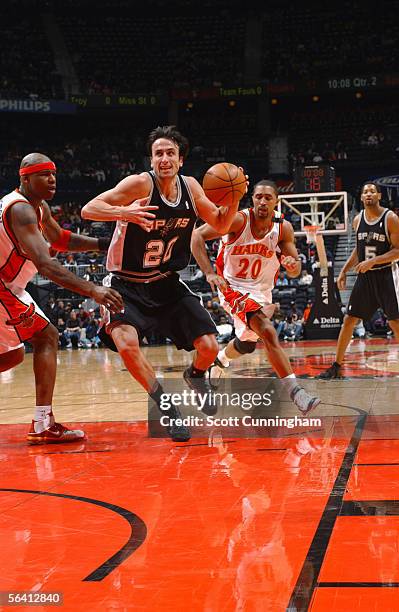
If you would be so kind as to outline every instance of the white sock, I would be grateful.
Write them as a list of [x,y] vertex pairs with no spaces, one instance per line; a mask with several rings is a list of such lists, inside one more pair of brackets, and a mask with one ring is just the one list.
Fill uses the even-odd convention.
[[225,349],[223,349],[218,353],[217,357],[224,367],[228,367],[230,363],[230,362],[227,356],[226,357]]
[[52,406],[50,405],[48,406],[36,406],[33,418],[35,431],[39,433],[43,431],[52,425],[54,421],[54,418],[52,414]]
[[286,388],[289,394],[293,391],[294,388],[298,386],[298,381],[297,383],[296,375],[293,373],[280,379]]

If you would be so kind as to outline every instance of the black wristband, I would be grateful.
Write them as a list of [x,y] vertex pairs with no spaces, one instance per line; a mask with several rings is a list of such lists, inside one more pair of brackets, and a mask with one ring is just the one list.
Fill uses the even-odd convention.
[[99,237],[98,240],[98,249],[100,252],[104,252],[108,251],[109,246],[111,242],[111,239],[106,237]]

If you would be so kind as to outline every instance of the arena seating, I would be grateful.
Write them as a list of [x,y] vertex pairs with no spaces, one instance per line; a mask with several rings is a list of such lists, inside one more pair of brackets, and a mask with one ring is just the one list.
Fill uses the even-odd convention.
[[17,15],[12,11],[3,11],[1,20],[2,32],[2,52],[0,58],[0,98],[26,98],[63,99],[65,95],[62,87],[61,78],[56,69],[52,50],[45,34],[39,13],[34,12],[26,16],[19,10]]
[[175,14],[154,12],[147,16],[131,16],[113,12],[105,15],[100,13],[81,15],[77,18],[70,14],[58,15],[58,22],[79,75],[83,91],[94,93],[127,93],[133,91],[152,91],[181,86],[207,86],[217,82],[236,81],[242,68],[245,22],[241,15],[226,14]]

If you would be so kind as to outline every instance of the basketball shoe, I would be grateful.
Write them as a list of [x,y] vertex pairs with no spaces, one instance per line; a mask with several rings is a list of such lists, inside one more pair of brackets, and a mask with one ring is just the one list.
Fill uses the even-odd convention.
[[158,410],[164,418],[166,415],[169,419],[168,425],[163,425],[165,428],[169,437],[176,442],[186,442],[190,440],[191,436],[189,428],[182,424],[177,424],[177,421],[184,419],[179,409],[175,406],[170,404],[166,410],[162,405],[162,397],[164,393],[161,385],[157,384],[155,388],[150,395],[150,397]]
[[341,378],[342,377],[341,370],[341,365],[336,362],[334,362],[328,369],[320,374],[316,377],[317,379],[326,380]]
[[202,400],[199,404],[199,397],[196,398],[196,400],[198,405],[201,409],[204,414],[208,416],[214,416],[217,412],[217,406],[212,405],[211,401],[212,393],[212,388],[209,382],[210,381],[206,379],[205,375],[200,377],[190,377],[190,368],[187,368],[183,373],[183,377],[188,385],[197,395],[201,396]]
[[183,419],[183,417],[178,408],[173,406],[166,411],[162,410],[163,415],[165,415],[169,417],[171,424],[166,427],[168,434],[172,441],[179,442],[186,442],[190,440],[191,436],[189,428],[186,426],[181,424],[181,425],[176,424],[176,420]]
[[223,374],[223,370],[229,366],[224,366],[217,356],[214,362],[208,369],[209,375],[209,383],[211,388],[215,390],[219,387],[221,379]]
[[291,390],[290,394],[290,398],[304,416],[319,405],[322,400],[316,396],[312,396],[304,389],[298,385]]
[[27,441],[31,444],[39,444],[60,443],[82,441],[85,437],[85,433],[81,430],[71,430],[61,424],[55,422],[45,429],[39,432],[35,431],[35,422],[32,421],[31,427],[27,435]]

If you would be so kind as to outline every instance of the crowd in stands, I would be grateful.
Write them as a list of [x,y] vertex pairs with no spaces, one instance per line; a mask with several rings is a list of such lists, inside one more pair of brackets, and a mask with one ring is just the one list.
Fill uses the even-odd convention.
[[242,62],[244,46],[245,22],[240,14],[232,14],[228,11],[205,14],[195,11],[190,14],[182,14],[169,9],[166,14],[162,11],[144,16],[138,12],[134,17],[116,12],[106,15],[97,12],[77,17],[71,13],[58,16],[57,20],[82,84],[82,91],[106,94],[136,92],[155,92],[173,87],[203,87],[230,81],[235,82],[242,80]]
[[[10,126],[3,120],[1,124],[3,138],[0,144],[0,186],[16,179],[21,159],[29,151],[43,151],[56,163],[58,188],[72,189],[76,191],[83,189],[99,192],[108,188],[130,174],[144,170],[145,138],[144,127],[130,121],[124,128],[118,130],[115,121],[102,126],[101,131],[96,120],[77,122],[72,131],[62,126],[61,122],[57,122],[58,132],[44,118],[40,118],[39,126],[29,125],[27,121],[21,122],[16,126]],[[49,135],[49,128],[54,130]]]
[[53,53],[44,30],[39,14],[25,16],[19,12],[17,16],[9,13],[5,10],[2,14],[1,26],[2,50],[0,57],[0,98],[63,99],[65,95],[62,86],[61,78],[55,66]]
[[99,311],[98,307],[95,309],[91,308],[87,310],[80,304],[74,305],[72,301],[56,300],[52,294],[44,307],[44,311],[59,333],[59,346],[61,349],[66,348],[97,348],[102,345],[98,334],[100,326]]
[[331,162],[335,163],[363,161],[380,162],[384,160],[393,160],[397,154],[397,150],[399,142],[399,113],[397,104],[379,103],[359,106],[355,105],[348,106],[344,105],[340,108],[319,110],[313,109],[289,112],[284,120],[286,129],[290,134],[290,157],[292,166],[298,163],[310,163]]
[[292,79],[312,79],[324,77],[328,78],[360,74],[374,74],[396,72],[399,61],[399,51],[396,43],[399,33],[399,22],[392,17],[399,12],[399,4],[397,0],[389,3],[386,10],[371,11],[369,5],[359,0],[347,0],[338,4],[318,4],[317,8],[313,3],[280,3],[279,10],[265,10],[261,16],[263,22],[262,67],[264,77],[278,81],[286,81]]

